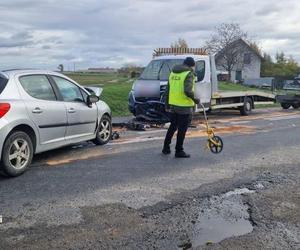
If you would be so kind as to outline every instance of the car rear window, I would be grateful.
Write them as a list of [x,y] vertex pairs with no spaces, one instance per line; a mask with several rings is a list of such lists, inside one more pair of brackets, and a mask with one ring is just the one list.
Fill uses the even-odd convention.
[[45,75],[28,75],[26,76],[21,76],[19,79],[22,86],[27,93],[31,96],[37,99],[44,100],[53,101],[57,101],[56,96],[50,83]]
[[6,86],[8,81],[9,80],[5,78],[0,76],[0,95],[2,93]]

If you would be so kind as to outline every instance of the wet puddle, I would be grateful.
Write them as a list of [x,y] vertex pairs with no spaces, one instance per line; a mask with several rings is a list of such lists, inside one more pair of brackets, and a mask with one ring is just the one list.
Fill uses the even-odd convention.
[[197,246],[206,245],[217,243],[227,238],[234,236],[240,236],[252,232],[253,227],[250,221],[250,216],[248,211],[249,207],[243,203],[241,196],[242,194],[251,193],[255,192],[255,191],[244,188],[242,189],[237,189],[217,197],[212,197],[209,201],[209,205],[208,209],[200,211],[197,220],[194,221],[193,229],[193,233],[191,238],[191,242],[193,247]]

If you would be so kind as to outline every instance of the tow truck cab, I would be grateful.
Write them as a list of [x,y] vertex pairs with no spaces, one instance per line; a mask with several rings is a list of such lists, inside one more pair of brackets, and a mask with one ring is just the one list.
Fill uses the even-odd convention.
[[[139,79],[135,81],[129,95],[129,109],[132,114],[138,117],[148,120],[163,119],[165,114],[164,109],[165,99],[165,93],[168,83],[168,79],[173,67],[178,64],[182,64],[185,58],[189,56],[193,57],[196,63],[195,72],[196,79],[195,90],[195,96],[200,99],[203,104],[208,107],[210,103],[213,89],[212,79],[217,79],[211,75],[216,72],[214,64],[212,65],[210,56],[201,54],[201,55],[180,54],[178,55],[166,55],[156,56],[147,66],[144,70]],[[215,84],[216,88],[217,84]]]

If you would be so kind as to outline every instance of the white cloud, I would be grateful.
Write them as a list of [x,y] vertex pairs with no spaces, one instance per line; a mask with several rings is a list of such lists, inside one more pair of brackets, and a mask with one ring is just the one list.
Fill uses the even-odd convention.
[[64,63],[66,67],[72,67],[75,61],[78,68],[85,68],[91,66],[109,66],[118,67],[128,62],[132,62],[142,65],[146,64],[150,59],[154,48],[168,45],[179,37],[185,38],[191,46],[200,46],[209,36],[215,26],[223,22],[238,22],[249,35],[259,41],[262,47],[266,52],[274,54],[282,50],[300,60],[299,46],[300,42],[300,25],[299,20],[300,3],[296,0],[279,1],[279,0],[248,1],[238,0],[214,0],[191,0],[187,1],[177,0],[86,0],[76,1],[66,0],[62,1],[54,0],[41,1],[37,0],[11,0],[0,4],[0,24],[2,28],[0,35],[0,68],[17,67],[28,67],[55,68],[59,63]]

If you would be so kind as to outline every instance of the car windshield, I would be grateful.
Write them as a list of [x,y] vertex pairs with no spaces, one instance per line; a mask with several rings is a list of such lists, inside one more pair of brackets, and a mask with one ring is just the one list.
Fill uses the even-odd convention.
[[150,62],[143,72],[140,78],[140,79],[145,80],[156,80],[167,81],[169,77],[169,75],[173,67],[178,64],[182,64],[183,63],[183,59],[163,59],[159,60],[154,60]]
[[9,79],[3,78],[5,77],[0,76],[0,95],[2,93],[7,84],[8,80]]

